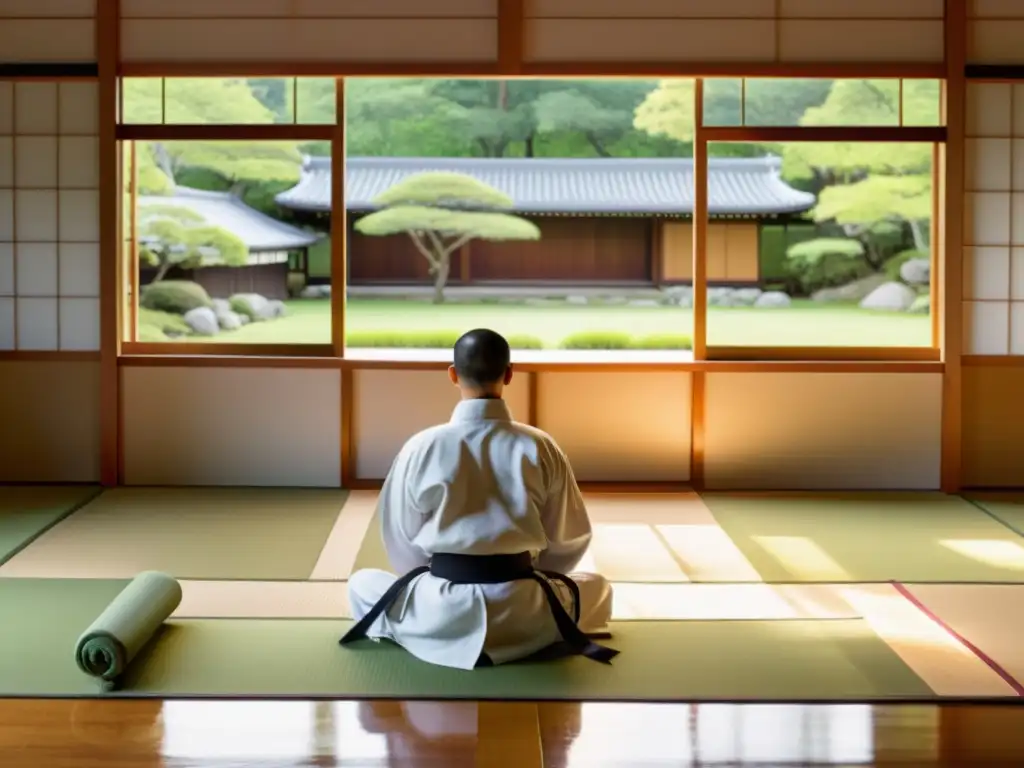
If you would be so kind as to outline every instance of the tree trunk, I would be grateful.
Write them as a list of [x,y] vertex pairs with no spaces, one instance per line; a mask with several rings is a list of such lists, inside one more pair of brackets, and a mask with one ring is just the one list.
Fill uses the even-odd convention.
[[153,279],[152,282],[158,282],[164,278],[172,266],[171,262],[165,262],[159,266],[158,270]]
[[930,244],[926,240],[919,221],[915,220],[909,220],[909,224],[914,244],[914,248],[918,251],[922,252],[926,252],[930,250]]
[[434,304],[443,304],[445,301],[444,289],[449,275],[450,267],[450,256],[447,255],[438,257],[438,266],[434,274],[434,292],[432,302]]
[[531,158],[535,157],[534,140],[534,135],[530,134],[524,141],[524,157]]
[[611,157],[610,153],[605,149],[595,135],[591,132],[586,132],[585,136],[592,147],[599,156],[600,157],[607,158]]

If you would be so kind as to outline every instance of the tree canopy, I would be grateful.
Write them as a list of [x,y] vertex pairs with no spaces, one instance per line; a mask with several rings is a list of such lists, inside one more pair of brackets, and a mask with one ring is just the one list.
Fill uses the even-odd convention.
[[512,201],[498,190],[470,176],[453,173],[425,172],[411,175],[380,194],[373,202],[381,208],[355,221],[356,230],[369,236],[383,236],[406,233],[428,263],[428,271],[434,279],[434,303],[444,302],[444,289],[449,276],[451,255],[472,238],[499,241],[538,240],[541,232],[531,221],[503,212],[512,207]]
[[153,282],[161,280],[172,267],[191,269],[211,265],[238,266],[247,263],[248,249],[242,240],[232,233],[219,227],[209,225],[203,217],[190,209],[171,205],[148,205],[139,207],[139,242],[140,260],[158,269]]

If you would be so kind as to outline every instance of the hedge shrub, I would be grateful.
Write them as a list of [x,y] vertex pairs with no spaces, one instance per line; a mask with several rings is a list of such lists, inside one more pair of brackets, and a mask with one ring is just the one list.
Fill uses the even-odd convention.
[[[462,334],[456,331],[384,331],[355,331],[346,334],[346,346],[358,348],[418,348],[422,349],[439,348],[451,348]],[[512,349],[543,349],[543,343],[535,337],[523,335],[511,335],[506,337]]]
[[901,282],[902,278],[900,274],[900,270],[903,264],[913,259],[930,259],[930,253],[911,249],[900,253],[887,260],[883,266],[884,273],[890,281]]
[[618,332],[596,331],[590,331],[573,334],[563,339],[559,346],[563,349],[590,350],[622,350],[629,349],[633,338],[629,334]]
[[231,310],[237,314],[247,317],[250,322],[259,322],[264,318],[256,313],[248,300],[240,296],[234,296],[229,299],[229,306]]
[[690,336],[683,334],[655,334],[632,339],[630,349],[655,350],[692,350],[692,340]]
[[561,349],[591,350],[692,350],[692,339],[684,334],[657,334],[635,337],[623,332],[607,331],[592,331],[574,334],[566,338],[559,345]]
[[169,340],[170,336],[181,336],[191,334],[191,328],[180,315],[162,311],[148,309],[140,307],[138,311],[138,326],[137,337],[139,341],[145,342],[164,341]]
[[204,288],[195,282],[175,280],[163,280],[143,287],[140,293],[139,304],[141,308],[175,314],[182,315],[196,308],[213,306],[212,300]]

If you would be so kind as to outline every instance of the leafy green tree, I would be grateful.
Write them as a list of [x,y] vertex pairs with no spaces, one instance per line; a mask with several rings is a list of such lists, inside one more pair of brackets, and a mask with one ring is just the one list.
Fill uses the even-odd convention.
[[160,282],[172,268],[193,269],[210,265],[241,266],[247,262],[248,250],[244,242],[234,234],[222,228],[208,225],[203,217],[189,209],[171,205],[149,205],[139,207],[139,249],[140,261],[157,269],[153,282]]
[[351,154],[386,156],[475,156],[479,157],[540,156],[586,157],[613,156],[679,156],[678,143],[655,139],[632,128],[632,112],[656,81],[510,79],[506,80],[402,79],[362,78],[351,82],[346,91],[348,149]]
[[[247,203],[264,212],[274,212],[273,195],[297,183],[300,175],[302,154],[297,143],[268,141],[222,142],[173,141],[169,142],[139,142],[137,149],[140,194],[169,194],[176,184],[214,191],[233,191]],[[257,98],[249,80],[236,78],[195,78],[173,79],[127,78],[124,82],[123,108],[126,122],[142,123],[239,124],[265,124],[275,122],[278,118],[274,111]],[[273,101],[265,92],[263,98]]]
[[[927,144],[838,143],[807,143],[787,145],[785,153],[785,168],[790,175],[811,176],[820,198],[812,214],[816,221],[834,221],[843,226],[848,235],[860,239],[873,265],[881,258],[878,237],[882,223],[906,224],[916,250],[925,251],[929,248],[927,222],[932,214],[932,146]],[[836,80],[823,105],[808,110],[801,123],[805,125],[898,125],[902,114],[903,123],[909,125],[933,125],[939,122],[940,83],[934,80],[905,80],[901,91],[899,80],[861,80]]]
[[190,124],[267,124],[275,122],[275,114],[255,97],[247,80],[236,78],[173,78],[163,81],[158,78],[125,78],[122,82],[123,122],[141,124],[165,123]]
[[[704,81],[704,124],[711,126],[735,126],[744,123],[754,126],[778,126],[797,125],[806,111],[824,102],[833,81],[814,79],[749,79],[744,90],[741,79],[716,79]],[[687,143],[693,140],[696,85],[694,79],[666,79],[659,82],[635,109],[634,125],[637,129],[655,135],[668,136]]]
[[380,209],[356,221],[354,226],[361,233],[372,236],[384,236],[406,233],[427,261],[434,281],[434,303],[439,304],[445,301],[444,289],[449,278],[451,255],[472,239],[496,241],[537,240],[540,236],[539,230],[533,223],[506,212],[512,207],[512,200],[499,191],[468,175],[442,172],[425,172],[411,175],[391,187],[373,201]]

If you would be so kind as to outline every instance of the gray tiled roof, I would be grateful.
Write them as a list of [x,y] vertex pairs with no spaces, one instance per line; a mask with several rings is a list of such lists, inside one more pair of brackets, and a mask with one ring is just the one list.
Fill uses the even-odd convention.
[[[410,174],[429,170],[467,173],[512,197],[515,211],[522,213],[581,213],[684,214],[693,212],[693,160],[685,159],[452,158],[348,157],[345,193],[348,211],[372,210],[375,197]],[[776,157],[757,158],[711,158],[708,165],[710,214],[769,215],[804,212],[815,205],[815,196],[789,187],[780,177],[781,160]],[[331,161],[328,157],[306,158],[298,185],[276,196],[277,202],[287,208],[311,211],[330,211]]]
[[310,246],[319,239],[316,235],[272,218],[248,206],[235,196],[229,193],[206,191],[178,186],[173,194],[164,196],[138,196],[139,208],[156,205],[183,208],[202,216],[209,225],[219,227],[239,237],[247,246],[250,252],[284,251]]

